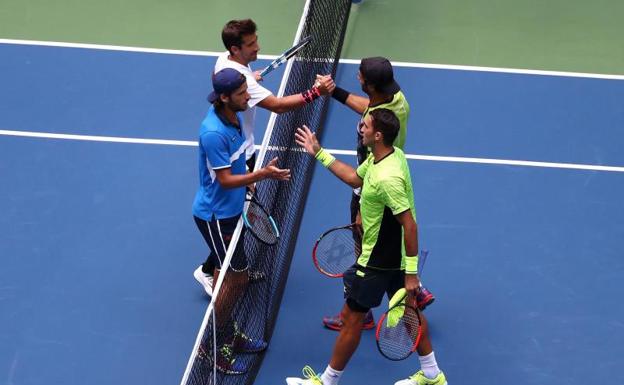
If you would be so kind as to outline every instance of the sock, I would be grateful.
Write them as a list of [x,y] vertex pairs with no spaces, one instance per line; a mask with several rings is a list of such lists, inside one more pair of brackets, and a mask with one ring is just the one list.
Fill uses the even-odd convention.
[[321,380],[323,384],[324,385],[338,385],[340,378],[343,373],[343,371],[339,371],[332,368],[328,365],[324,372],[321,376]]
[[420,366],[421,364],[421,371],[422,369],[426,378],[432,379],[436,377],[441,371],[438,367],[433,350],[431,353],[425,356],[419,356]]

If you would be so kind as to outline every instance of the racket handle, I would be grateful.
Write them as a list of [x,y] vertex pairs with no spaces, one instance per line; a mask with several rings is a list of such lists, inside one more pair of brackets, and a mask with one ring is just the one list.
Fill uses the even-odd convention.
[[423,272],[429,252],[428,250],[421,250],[420,253],[419,264],[418,269],[418,273],[419,277],[422,277]]
[[274,69],[271,65],[270,65],[266,67],[260,74],[261,77],[263,77],[269,73]]

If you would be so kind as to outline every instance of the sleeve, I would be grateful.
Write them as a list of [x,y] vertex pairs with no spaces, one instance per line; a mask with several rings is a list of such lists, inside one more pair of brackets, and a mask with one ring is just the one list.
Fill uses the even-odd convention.
[[246,78],[248,87],[248,92],[250,96],[250,99],[248,103],[250,109],[256,105],[267,97],[273,94],[267,89],[259,84],[253,76],[253,74],[251,75],[245,74]]
[[369,154],[368,158],[359,166],[356,170],[357,175],[363,180],[368,170],[370,164],[373,160],[372,154]]
[[409,209],[410,209],[410,202],[406,192],[404,180],[399,176],[390,176],[384,180],[379,185],[382,199],[385,205],[391,209],[393,215],[397,215]]
[[223,135],[213,132],[208,132],[201,136],[200,143],[213,170],[214,169],[219,169],[231,167],[229,148],[227,138]]

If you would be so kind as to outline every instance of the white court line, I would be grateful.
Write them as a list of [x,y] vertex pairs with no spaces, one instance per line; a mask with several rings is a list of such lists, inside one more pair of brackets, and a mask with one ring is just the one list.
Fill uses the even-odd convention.
[[[469,163],[499,165],[568,169],[615,172],[624,172],[624,167],[566,163],[543,162],[520,160],[492,159],[486,158],[459,157],[406,154],[407,159],[443,162]],[[166,145],[197,147],[197,141],[192,141],[153,139],[83,135],[49,133],[7,130],[0,130],[0,136],[12,136],[42,138],[73,140],[105,142],[140,144]],[[356,151],[351,150],[325,149],[331,153],[338,155],[356,155]],[[260,145],[255,145],[256,149],[260,149]],[[276,150],[284,150],[279,148]]]
[[123,143],[146,144],[166,145],[189,146],[197,146],[197,142],[174,140],[150,139],[120,137],[100,136],[66,134],[62,134],[39,132],[4,130],[0,130],[0,135],[9,136],[44,138],[55,139],[76,140],[87,141],[108,142]]
[[[97,50],[119,51],[128,52],[148,53],[193,56],[220,56],[225,50],[220,52],[208,51],[185,50],[165,49],[111,45],[92,44],[82,43],[57,42],[51,41],[25,40],[11,39],[0,39],[0,44],[25,45],[53,47],[74,48]],[[273,55],[258,55],[258,58],[262,59],[273,60],[279,56]]]
[[[615,80],[624,80],[624,75],[587,73],[577,72],[553,71],[525,69],[473,66],[426,63],[418,63],[402,62],[392,61],[393,66],[399,67],[422,68],[439,69],[463,71],[488,72],[533,75],[584,78]],[[46,41],[11,39],[0,39],[0,44],[26,45],[56,47],[75,48],[131,52],[166,54],[194,56],[217,56],[224,52],[164,49],[110,45],[77,43]],[[359,64],[361,61],[354,59],[340,59],[340,63],[349,64]],[[277,55],[257,55],[261,59],[272,60],[278,57]]]

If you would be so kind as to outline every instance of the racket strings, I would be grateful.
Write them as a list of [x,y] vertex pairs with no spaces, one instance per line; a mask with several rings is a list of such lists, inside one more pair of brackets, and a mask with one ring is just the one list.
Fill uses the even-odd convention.
[[316,249],[316,259],[320,269],[328,273],[333,274],[341,274],[354,264],[356,259],[361,253],[361,236],[359,232],[351,228],[343,228],[334,230],[326,234],[319,242]]
[[396,324],[394,323],[388,324],[386,316],[381,320],[377,340],[378,347],[383,356],[391,360],[401,360],[407,358],[411,353],[415,351],[419,341],[421,329],[420,320],[417,314],[417,311],[410,307],[401,306],[404,310],[402,315]]
[[260,206],[253,202],[251,202],[246,213],[246,216],[250,226],[250,230],[262,241],[271,244],[275,243],[277,239],[276,229],[274,223]]

